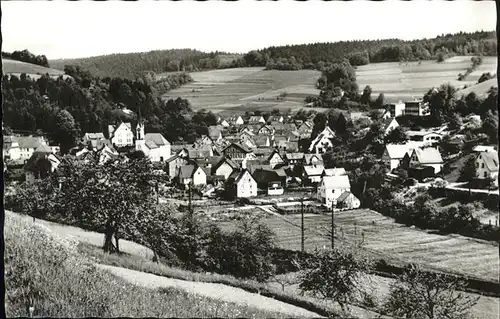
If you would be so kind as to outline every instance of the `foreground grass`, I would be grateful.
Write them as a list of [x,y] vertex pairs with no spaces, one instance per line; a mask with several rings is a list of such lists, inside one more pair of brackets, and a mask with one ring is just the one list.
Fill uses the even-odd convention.
[[108,254],[103,252],[102,248],[85,243],[78,243],[78,250],[83,254],[91,258],[98,263],[130,269],[152,274],[181,280],[223,284],[234,287],[239,288],[252,293],[258,293],[263,296],[270,297],[289,304],[306,309],[324,316],[336,316],[330,307],[320,302],[313,302],[309,297],[297,295],[295,291],[284,291],[276,285],[271,285],[251,280],[243,280],[227,275],[222,275],[210,273],[201,273],[193,272],[177,268],[172,268],[160,263],[153,262],[144,258],[138,256],[126,254]]
[[130,284],[102,270],[97,269],[89,260],[78,252],[77,242],[56,236],[45,227],[27,222],[13,215],[5,215],[5,226],[4,230],[5,246],[4,262],[5,268],[5,309],[7,317],[29,317],[29,306],[34,307],[33,316],[42,317],[258,317],[266,318],[286,317],[281,314],[257,310],[237,304],[224,302],[194,295],[175,289],[147,289]]

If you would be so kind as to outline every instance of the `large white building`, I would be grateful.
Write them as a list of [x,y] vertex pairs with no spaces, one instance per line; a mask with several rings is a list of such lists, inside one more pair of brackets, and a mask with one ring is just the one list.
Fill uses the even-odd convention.
[[136,150],[142,151],[146,156],[150,158],[152,162],[163,162],[171,158],[171,146],[169,142],[159,133],[150,133],[144,134],[144,123],[138,123],[136,130],[136,142],[135,140]]

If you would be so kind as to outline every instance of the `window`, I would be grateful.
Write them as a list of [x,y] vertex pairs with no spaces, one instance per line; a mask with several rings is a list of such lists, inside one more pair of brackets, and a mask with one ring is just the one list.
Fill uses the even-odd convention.
[[479,167],[479,163],[477,161],[476,163],[476,167],[478,168]]
[[484,178],[485,178],[489,177],[487,176],[487,172],[484,172]]
[[484,168],[484,163],[482,163],[481,166],[481,168]]

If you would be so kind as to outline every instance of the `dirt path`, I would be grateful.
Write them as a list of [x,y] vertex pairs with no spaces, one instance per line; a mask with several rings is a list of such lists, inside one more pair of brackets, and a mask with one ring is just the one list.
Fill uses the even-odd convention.
[[220,284],[199,282],[186,281],[159,276],[119,267],[98,264],[98,267],[106,270],[117,276],[122,278],[136,285],[143,286],[149,288],[172,287],[184,290],[191,293],[235,303],[247,305],[251,307],[274,312],[279,312],[290,316],[299,317],[322,317],[317,314],[301,308],[267,297],[245,291],[241,289]]
[[[56,223],[38,219],[34,222],[48,227],[53,232],[61,236],[70,237],[82,242],[98,246],[102,246],[104,242],[104,234],[84,230],[80,228]],[[133,242],[121,239],[120,240],[120,250],[123,252],[149,259],[153,258],[153,252],[148,248]],[[12,214],[23,220],[32,222],[33,218],[27,215],[20,214],[5,210],[5,214]]]

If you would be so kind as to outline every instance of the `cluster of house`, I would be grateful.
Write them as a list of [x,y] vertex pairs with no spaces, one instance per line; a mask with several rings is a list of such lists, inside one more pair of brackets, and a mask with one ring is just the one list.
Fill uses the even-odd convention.
[[[311,118],[305,121],[298,121],[280,116],[271,116],[267,120],[260,116],[252,116],[244,120],[240,115],[225,119],[219,118],[217,125],[208,127],[208,133],[190,144],[172,144],[160,133],[145,133],[143,123],[139,122],[134,129],[129,122],[108,126],[107,139],[103,133],[86,133],[83,137],[81,144],[70,151],[77,159],[84,159],[89,154],[97,155],[100,163],[119,156],[123,149],[141,151],[155,163],[161,166],[169,179],[181,189],[197,188],[205,195],[209,196],[221,189],[234,198],[254,197],[263,192],[269,195],[281,195],[288,186],[315,186],[318,200],[328,207],[339,206],[350,208],[359,207],[360,202],[351,192],[349,177],[343,168],[333,168],[325,167],[322,154],[329,152],[333,146],[334,131],[328,126],[313,139],[309,140],[314,126]],[[430,130],[404,131],[409,140],[404,144],[387,144],[381,159],[391,171],[399,167],[406,169],[412,176],[423,178],[437,174],[443,169],[444,161],[436,145],[446,134],[446,126]],[[28,179],[40,178],[37,168],[43,163],[51,165],[48,171],[53,172],[61,160],[57,153],[57,148],[48,146],[42,137],[9,137],[4,138],[4,158],[22,163]],[[382,122],[385,136],[400,125],[395,117],[404,114],[425,114],[425,105],[421,100],[389,105]],[[479,178],[496,177],[498,173],[498,155],[495,151],[478,149],[477,170]],[[299,145],[304,140],[310,141],[308,145]],[[352,112],[351,119],[357,116]]]

